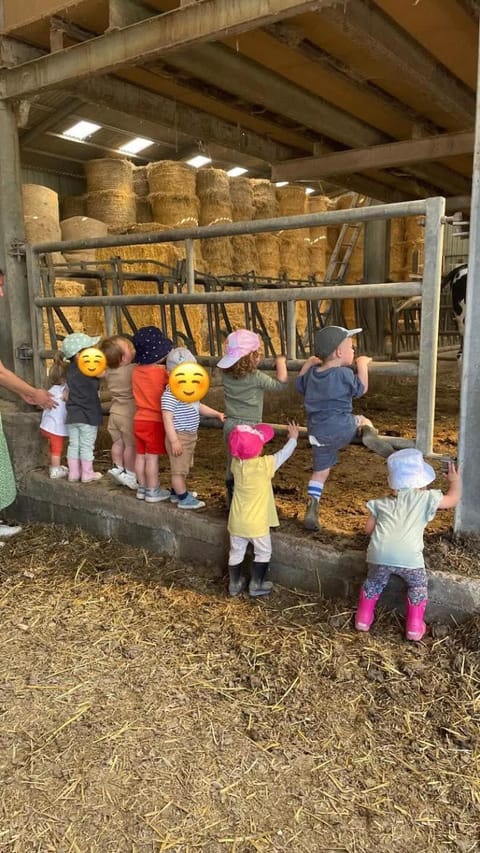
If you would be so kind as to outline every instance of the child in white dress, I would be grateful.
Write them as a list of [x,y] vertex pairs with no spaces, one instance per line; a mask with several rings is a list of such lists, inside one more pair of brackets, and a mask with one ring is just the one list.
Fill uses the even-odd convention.
[[56,403],[56,408],[44,410],[41,418],[40,431],[48,442],[50,463],[49,470],[50,479],[66,478],[68,474],[68,468],[60,464],[63,452],[64,439],[68,434],[68,429],[66,425],[66,401],[68,393],[66,378],[68,365],[63,361],[60,355],[56,354],[48,374],[49,386],[48,392]]

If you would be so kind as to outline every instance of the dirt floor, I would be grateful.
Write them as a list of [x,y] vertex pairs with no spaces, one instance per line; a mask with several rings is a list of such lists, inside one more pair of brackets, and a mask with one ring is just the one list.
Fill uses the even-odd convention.
[[278,591],[268,601],[230,600],[221,581],[208,581],[168,559],[54,526],[30,525],[2,548],[0,567],[0,776],[0,849],[14,853],[195,853],[265,853],[269,851],[359,853],[468,853],[480,850],[479,621],[411,643],[405,642],[400,618],[381,613],[370,634],[359,634],[352,628],[350,608],[326,606],[319,598]]

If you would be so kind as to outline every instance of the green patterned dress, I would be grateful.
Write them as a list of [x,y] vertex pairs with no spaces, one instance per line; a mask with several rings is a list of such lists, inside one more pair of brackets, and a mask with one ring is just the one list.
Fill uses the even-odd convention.
[[2,421],[0,416],[0,510],[10,505],[15,500],[16,494],[16,490],[14,474],[6,441],[3,431]]

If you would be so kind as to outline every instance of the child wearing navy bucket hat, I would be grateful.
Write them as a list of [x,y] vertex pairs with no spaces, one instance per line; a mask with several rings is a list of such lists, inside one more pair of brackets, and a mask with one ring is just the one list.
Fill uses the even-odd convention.
[[136,497],[150,504],[170,499],[170,490],[159,487],[159,472],[158,468],[159,456],[166,454],[165,433],[161,408],[161,398],[168,382],[168,375],[165,365],[167,355],[173,348],[173,342],[156,326],[146,326],[138,329],[133,338],[133,343],[135,350],[135,365],[132,372],[132,389],[136,407],[134,419],[134,433],[136,444],[136,454],[135,471],[138,485]]
[[424,490],[435,478],[434,469],[425,462],[420,451],[412,447],[392,453],[387,460],[389,485],[396,495],[368,501],[367,506],[369,514],[364,531],[371,536],[367,552],[368,574],[361,590],[355,618],[355,627],[360,631],[368,631],[374,619],[375,607],[392,574],[402,577],[407,586],[406,617],[406,639],[416,641],[421,640],[425,633],[424,613],[427,603],[427,578],[423,553],[423,532],[428,522],[432,520],[439,509],[451,509],[458,504],[461,494],[460,478],[454,464],[450,461],[446,476],[450,487],[445,495],[439,490]]
[[273,455],[261,457],[264,444],[273,439],[274,431],[269,424],[242,424],[234,427],[229,436],[229,450],[232,457],[231,467],[234,480],[234,487],[228,522],[228,530],[230,535],[229,570],[229,595],[238,596],[246,587],[246,581],[242,569],[244,557],[249,543],[253,544],[254,554],[248,593],[253,597],[266,596],[272,591],[273,584],[265,579],[272,554],[270,528],[279,525],[272,487],[272,480],[276,471],[292,454],[296,448],[299,431],[298,425],[292,422],[288,426],[288,440],[282,449]]

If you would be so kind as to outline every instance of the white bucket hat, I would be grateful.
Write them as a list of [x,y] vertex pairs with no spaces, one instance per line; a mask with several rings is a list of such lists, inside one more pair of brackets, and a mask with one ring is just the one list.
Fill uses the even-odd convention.
[[414,448],[408,448],[396,452],[390,455],[387,460],[388,471],[389,473],[388,481],[391,488],[395,490],[410,488],[421,488],[434,481],[436,476],[433,468],[424,461],[421,451]]

